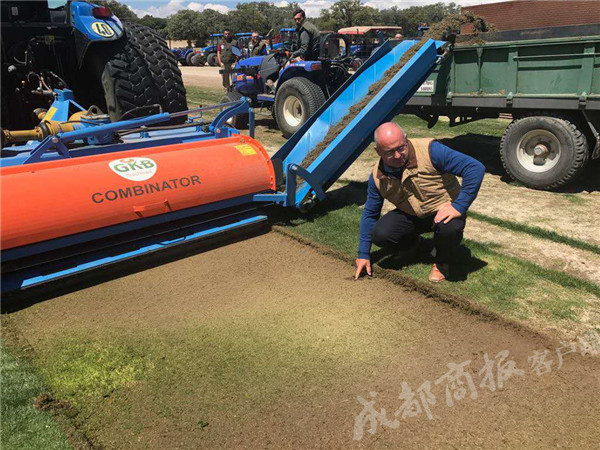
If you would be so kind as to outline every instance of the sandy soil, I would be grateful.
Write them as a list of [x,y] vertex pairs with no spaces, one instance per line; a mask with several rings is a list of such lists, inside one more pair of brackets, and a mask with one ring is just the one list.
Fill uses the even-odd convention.
[[187,86],[191,86],[203,88],[215,89],[217,90],[222,89],[222,77],[219,73],[220,67],[202,66],[204,67],[180,66],[183,77],[184,85]]
[[[225,447],[322,448],[326,447],[531,448],[593,448],[600,439],[600,359],[573,353],[566,355],[559,371],[556,348],[562,345],[508,324],[467,315],[434,300],[410,293],[384,279],[351,280],[352,267],[280,235],[272,233],[128,276],[41,303],[11,314],[8,322],[32,345],[44,373],[59,373],[65,359],[76,368],[77,352],[59,350],[64,339],[82,343],[82,353],[97,347],[109,353],[107,342],[127,349],[144,363],[145,371],[135,382],[118,386],[99,398],[73,390],[83,397],[78,419],[92,444],[108,448],[206,448]],[[492,358],[505,349],[523,374],[511,377],[492,391],[484,381],[484,354]],[[431,384],[431,421],[421,407],[402,417],[402,382],[414,390],[429,380]],[[369,399],[376,393],[375,410],[384,408],[391,425],[368,432],[368,427],[354,426],[363,407],[358,398]],[[447,364],[471,361],[464,369],[474,382],[472,391],[462,377],[463,398],[446,395]],[[546,350],[553,363],[548,373],[538,374],[532,367],[534,352]],[[105,352],[91,361],[103,362]],[[492,383],[497,383],[497,372],[493,369]],[[363,430],[362,440],[354,440]]]

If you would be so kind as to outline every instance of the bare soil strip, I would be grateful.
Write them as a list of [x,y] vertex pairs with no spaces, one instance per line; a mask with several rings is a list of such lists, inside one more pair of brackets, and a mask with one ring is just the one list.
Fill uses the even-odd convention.
[[600,286],[600,256],[591,252],[574,248],[568,245],[554,242],[511,231],[504,228],[470,218],[469,225],[465,231],[465,237],[485,243],[493,243],[500,246],[499,252],[532,262],[546,268],[564,272],[579,278],[590,281]]
[[[160,448],[271,447],[278,448],[373,447],[413,447],[460,448],[535,447],[593,448],[600,439],[600,359],[573,353],[566,355],[559,370],[556,350],[561,344],[488,315],[468,315],[453,307],[407,291],[386,279],[351,280],[351,266],[278,234],[272,233],[128,276],[28,307],[9,316],[11,323],[35,351],[35,361],[57,400],[69,402],[79,412],[75,419],[94,445],[109,448]],[[377,392],[375,410],[385,408],[391,427],[378,426],[372,435],[365,426],[363,440],[355,440],[355,419],[364,408],[357,398],[372,399],[371,392]],[[402,418],[402,381],[415,390],[429,380],[431,384],[431,421],[425,412]],[[485,354],[492,360],[504,350],[523,373],[506,379],[502,388],[484,383]],[[468,362],[464,369],[474,382],[472,390],[463,375],[464,398],[446,397],[447,364]],[[535,369],[535,356],[547,349],[546,360],[553,360],[548,373]]]
[[491,216],[535,226],[588,242],[600,246],[600,234],[597,227],[600,222],[600,188],[593,191],[574,194],[567,194],[552,192],[538,191],[508,184],[501,180],[499,176],[486,176],[477,199],[473,204],[473,210]]

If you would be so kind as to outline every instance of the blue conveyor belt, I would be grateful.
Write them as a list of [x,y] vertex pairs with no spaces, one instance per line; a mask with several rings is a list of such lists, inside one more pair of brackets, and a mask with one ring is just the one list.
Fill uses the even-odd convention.
[[[438,57],[438,49],[447,43],[439,41],[429,40],[417,52],[370,101],[307,168],[311,176],[310,184],[324,190],[333,184],[371,142],[375,128],[380,124],[394,118],[435,67]],[[371,85],[382,79],[386,71],[400,61],[405,52],[419,41],[406,40],[399,43],[386,42],[319,110],[313,117],[303,125],[272,158],[283,160],[284,173],[295,165],[300,165],[307,155],[323,140],[330,130],[346,116],[352,106],[357,104],[367,96]],[[294,206],[298,207],[309,194],[316,190],[307,183],[303,183],[297,188]]]

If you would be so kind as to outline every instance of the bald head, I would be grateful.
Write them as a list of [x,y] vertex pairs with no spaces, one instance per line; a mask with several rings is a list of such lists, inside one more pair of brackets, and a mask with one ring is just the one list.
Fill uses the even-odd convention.
[[406,136],[404,132],[400,126],[395,123],[391,122],[387,122],[379,126],[375,131],[374,136],[375,142],[377,147],[385,149],[390,149],[396,147],[401,144],[406,140]]
[[408,155],[406,144],[406,135],[399,125],[391,122],[388,122],[381,125],[375,130],[374,137],[377,152],[382,158],[385,164],[394,167],[400,167],[406,162]]

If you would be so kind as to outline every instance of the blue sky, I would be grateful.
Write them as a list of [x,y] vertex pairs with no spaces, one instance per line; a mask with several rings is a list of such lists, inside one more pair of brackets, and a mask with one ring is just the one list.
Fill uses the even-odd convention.
[[[235,8],[236,3],[247,2],[251,0],[135,0],[121,0],[121,2],[126,4],[132,8],[139,16],[150,14],[159,17],[165,17],[182,9],[189,9],[200,11],[207,9],[212,9],[224,12]],[[363,0],[363,4],[381,9],[390,7],[395,5],[401,8],[436,3],[436,0]],[[321,9],[328,8],[334,3],[334,0],[300,0],[298,2],[306,11],[309,16],[318,16]],[[464,6],[477,4],[498,2],[500,0],[458,0],[454,2]],[[271,2],[282,6],[288,3],[284,0]],[[450,1],[445,1],[441,0],[445,3],[450,3]]]

